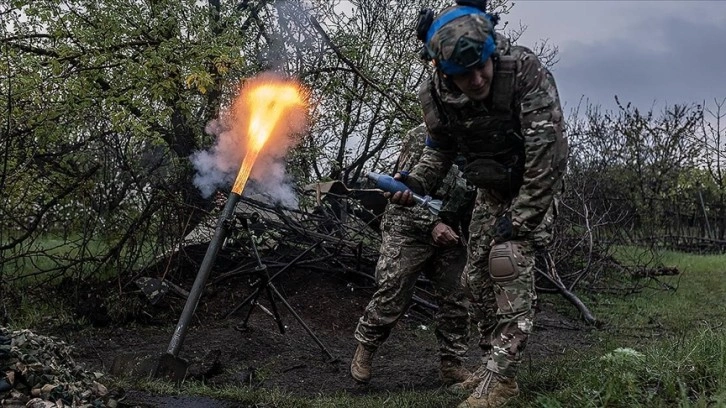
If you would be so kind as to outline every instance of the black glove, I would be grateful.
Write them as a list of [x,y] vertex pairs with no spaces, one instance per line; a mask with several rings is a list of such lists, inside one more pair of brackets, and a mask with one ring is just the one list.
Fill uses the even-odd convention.
[[496,220],[494,227],[494,240],[498,243],[502,243],[511,240],[514,236],[514,231],[513,224],[511,218],[511,214],[507,213]]

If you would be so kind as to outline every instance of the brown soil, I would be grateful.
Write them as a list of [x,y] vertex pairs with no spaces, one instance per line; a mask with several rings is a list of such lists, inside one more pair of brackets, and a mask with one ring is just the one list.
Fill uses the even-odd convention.
[[[226,314],[240,303],[251,291],[249,278],[230,279],[202,298],[179,356],[194,362],[189,371],[198,376],[204,375],[207,383],[216,385],[245,384],[268,388],[278,388],[297,395],[315,395],[345,392],[352,394],[384,393],[395,390],[430,390],[439,388],[435,340],[429,316],[413,308],[400,322],[389,339],[375,356],[373,380],[366,386],[356,384],[348,374],[349,363],[356,344],[352,334],[358,319],[373,292],[369,282],[341,274],[292,269],[276,279],[274,285],[320,340],[338,360],[332,362],[281,302],[275,302],[287,332],[281,334],[273,318],[259,308],[253,309],[246,332],[235,328],[244,318],[247,306],[226,319]],[[149,323],[143,324],[135,323],[83,331],[66,339],[77,348],[80,362],[93,369],[109,373],[115,356],[126,353],[150,356],[152,360],[165,351],[183,304],[182,300],[168,296],[165,306],[155,308]],[[561,353],[565,347],[588,347],[586,332],[580,323],[557,314],[547,302],[553,295],[544,295],[540,303],[535,332],[526,351],[525,359],[533,364],[551,354]],[[126,404],[160,407],[171,406],[226,406],[220,402],[197,399],[187,401],[166,397],[157,397],[130,390]],[[467,359],[468,366],[475,367],[478,361],[477,338],[473,336]],[[212,367],[210,353],[218,351],[220,365]],[[269,309],[267,298],[263,295],[259,302]]]

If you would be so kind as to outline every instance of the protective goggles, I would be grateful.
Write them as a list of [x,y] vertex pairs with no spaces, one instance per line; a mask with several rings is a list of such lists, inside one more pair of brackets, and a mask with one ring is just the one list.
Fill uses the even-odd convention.
[[496,48],[493,38],[490,35],[484,43],[465,37],[460,37],[457,42],[453,52],[449,59],[435,59],[438,69],[447,75],[459,75],[485,63],[495,50]]

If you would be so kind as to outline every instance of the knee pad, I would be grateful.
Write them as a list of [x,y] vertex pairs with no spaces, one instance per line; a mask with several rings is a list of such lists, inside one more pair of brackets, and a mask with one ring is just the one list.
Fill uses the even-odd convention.
[[515,258],[515,251],[519,253],[516,242],[508,241],[507,242],[495,245],[491,248],[489,256],[489,271],[490,275],[495,282],[505,282],[513,280],[518,276],[519,272]]

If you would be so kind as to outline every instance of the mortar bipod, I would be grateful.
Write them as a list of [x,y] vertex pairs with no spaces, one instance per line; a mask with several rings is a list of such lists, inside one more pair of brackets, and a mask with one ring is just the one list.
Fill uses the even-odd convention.
[[[318,241],[297,256],[280,270],[270,276],[267,267],[262,261],[257,248],[254,235],[249,224],[249,220],[256,220],[260,216],[256,213],[245,213],[237,215],[249,236],[252,249],[258,265],[253,272],[257,275],[257,281],[253,282],[254,291],[225,316],[228,317],[246,305],[250,305],[245,317],[234,329],[241,331],[248,330],[248,322],[255,307],[259,308],[266,314],[272,317],[275,321],[281,334],[285,333],[285,326],[280,317],[275,299],[280,301],[328,357],[330,364],[339,361],[327,348],[281,294],[272,281],[303,257],[323,243],[323,241]],[[259,303],[259,297],[264,290],[270,306],[269,310]]]

